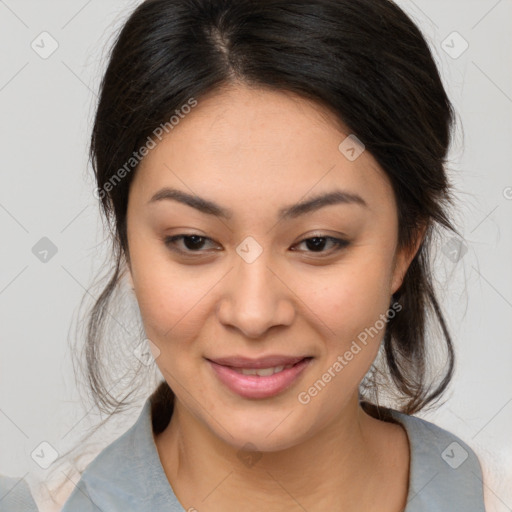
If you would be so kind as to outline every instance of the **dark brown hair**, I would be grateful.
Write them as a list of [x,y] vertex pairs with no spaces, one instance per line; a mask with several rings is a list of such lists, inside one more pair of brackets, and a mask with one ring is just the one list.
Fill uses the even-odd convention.
[[[235,83],[295,93],[328,108],[366,147],[390,179],[396,199],[399,224],[399,248],[411,247],[421,226],[427,226],[426,234],[394,298],[402,310],[388,321],[379,360],[367,377],[360,396],[375,402],[383,386],[394,388],[397,408],[410,415],[437,401],[450,383],[454,366],[453,344],[434,290],[429,252],[436,226],[460,235],[446,213],[453,201],[445,167],[455,115],[427,42],[415,23],[391,0],[146,0],[135,9],[120,31],[109,55],[108,65],[102,81],[89,150],[102,209],[110,231],[114,265],[106,285],[89,312],[84,348],[87,379],[92,396],[99,409],[110,413],[128,405],[133,388],[122,398],[110,393],[109,363],[99,347],[109,343],[108,326],[118,286],[129,258],[126,229],[128,191],[138,165],[132,156],[180,108],[194,98],[200,103],[203,96]],[[172,412],[173,392],[164,380],[151,395],[156,432],[165,429]],[[430,371],[429,350],[443,347],[446,358],[442,374]],[[430,323],[441,326],[441,338],[428,341]]]

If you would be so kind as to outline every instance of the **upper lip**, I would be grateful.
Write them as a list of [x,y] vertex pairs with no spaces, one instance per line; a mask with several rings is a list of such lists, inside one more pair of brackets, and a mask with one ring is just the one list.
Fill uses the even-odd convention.
[[300,361],[311,356],[298,356],[276,355],[270,355],[261,358],[253,359],[241,356],[226,357],[211,359],[207,359],[220,365],[238,368],[256,369],[276,367],[277,366],[284,366],[298,363]]

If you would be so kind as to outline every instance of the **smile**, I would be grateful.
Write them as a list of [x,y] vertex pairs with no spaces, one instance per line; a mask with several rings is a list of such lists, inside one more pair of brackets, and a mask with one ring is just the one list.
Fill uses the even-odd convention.
[[240,368],[232,368],[236,371],[245,375],[257,375],[262,377],[269,376],[287,369],[291,368],[295,365],[291,364],[290,365],[282,366],[284,365],[267,368],[258,369],[246,368],[238,369]]
[[275,396],[289,388],[298,382],[299,378],[312,361],[313,357],[302,357],[298,362],[281,365],[263,367],[261,360],[258,362],[259,368],[241,366],[237,367],[217,363],[211,360],[207,360],[217,380],[226,388],[237,395],[245,398],[258,399],[267,398]]

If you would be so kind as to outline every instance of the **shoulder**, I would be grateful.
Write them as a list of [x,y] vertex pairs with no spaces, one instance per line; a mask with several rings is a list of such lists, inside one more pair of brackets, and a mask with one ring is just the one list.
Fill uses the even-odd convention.
[[18,511],[31,512],[37,512],[37,507],[32,495],[29,487],[23,477],[11,477],[0,475],[0,509],[4,512],[14,512]]
[[[155,509],[170,503],[175,499],[170,486],[163,472],[153,439],[150,401],[147,400],[137,420],[128,430],[112,443],[102,450],[83,472],[79,482],[63,506],[61,512],[91,512],[111,510],[136,511]],[[166,507],[168,511],[183,510],[180,508],[170,508]]]
[[480,462],[476,454],[464,441],[454,434],[424,419],[415,416],[411,416],[394,410],[389,410],[391,416],[403,426],[407,433],[409,441],[411,458],[410,463],[409,491],[406,512],[434,511],[471,512],[484,512],[483,481]]
[[[135,441],[137,434],[136,430],[141,417],[133,426],[117,439],[101,451],[83,472],[77,485],[64,505],[61,512],[84,512],[94,511],[123,509],[130,510],[129,504],[136,498],[137,474],[137,451]],[[106,507],[107,503],[111,508]]]

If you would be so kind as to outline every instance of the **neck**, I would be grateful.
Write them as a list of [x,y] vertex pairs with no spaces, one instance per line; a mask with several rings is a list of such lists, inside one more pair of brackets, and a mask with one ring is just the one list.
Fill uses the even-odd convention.
[[363,411],[358,402],[358,396],[354,395],[341,411],[315,435],[297,445],[275,452],[246,452],[232,446],[217,436],[176,401],[173,414],[166,430],[155,439],[163,467],[177,497],[183,505],[201,510],[239,510],[241,502],[249,503],[253,501],[268,512],[301,505],[305,510],[320,510],[324,507],[339,508],[339,499],[344,503],[344,510],[364,510],[363,501],[377,495],[378,475],[383,469],[382,461],[383,457],[382,446],[387,446],[389,430],[382,431],[383,422],[373,418]]

